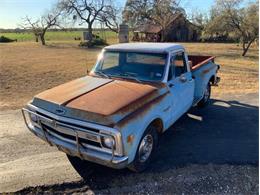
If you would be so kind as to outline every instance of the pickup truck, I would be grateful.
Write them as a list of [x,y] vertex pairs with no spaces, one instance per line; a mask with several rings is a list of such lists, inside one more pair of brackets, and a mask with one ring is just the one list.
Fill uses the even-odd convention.
[[193,106],[203,107],[209,103],[212,85],[216,86],[220,79],[217,74],[220,65],[214,64],[214,56],[187,55],[183,46],[179,44],[167,43],[125,43],[105,47],[100,54],[94,67],[86,76],[47,90],[35,96],[21,111],[28,129],[38,137],[67,154],[68,159],[79,174],[84,177],[90,172],[90,168],[99,164],[118,169],[127,167],[134,171],[139,172],[145,170],[151,161],[155,153],[160,135],[166,131],[170,126]]

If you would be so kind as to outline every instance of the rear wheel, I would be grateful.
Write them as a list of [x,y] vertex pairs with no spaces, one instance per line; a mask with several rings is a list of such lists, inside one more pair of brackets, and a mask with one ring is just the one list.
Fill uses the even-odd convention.
[[80,158],[73,156],[71,156],[67,154],[67,157],[73,167],[84,180],[88,179],[95,170],[96,169],[98,165],[88,161],[82,160]]
[[143,135],[137,149],[134,161],[128,166],[129,169],[135,172],[141,172],[145,170],[148,166],[152,159],[155,153],[158,143],[158,134],[156,129],[154,126],[150,125],[146,130]]
[[206,107],[204,106],[208,105],[210,99],[211,93],[211,87],[210,83],[208,83],[206,88],[204,94],[203,98],[198,102],[198,107]]

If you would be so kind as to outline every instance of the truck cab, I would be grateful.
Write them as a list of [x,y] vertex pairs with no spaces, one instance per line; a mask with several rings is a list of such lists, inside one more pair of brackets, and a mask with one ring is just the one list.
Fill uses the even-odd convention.
[[214,63],[214,56],[188,56],[183,46],[171,43],[127,43],[108,46],[103,49],[92,71],[86,76],[53,88],[36,95],[30,103],[22,110],[26,125],[34,134],[67,154],[69,161],[83,178],[89,171],[89,166],[95,163],[119,169],[127,167],[137,172],[144,171],[151,161],[159,141],[159,135],[164,132],[192,106],[206,106],[210,97],[211,85],[216,85],[219,81],[217,74],[219,66]]

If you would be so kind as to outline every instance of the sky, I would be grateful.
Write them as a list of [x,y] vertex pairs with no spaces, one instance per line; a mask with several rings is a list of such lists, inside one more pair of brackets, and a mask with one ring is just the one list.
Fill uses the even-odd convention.
[[[28,16],[32,18],[35,18],[39,17],[48,11],[53,6],[57,3],[58,0],[0,0],[0,28],[17,28],[22,23],[22,19],[26,16]],[[195,10],[199,10],[202,12],[207,12],[214,3],[214,0],[182,0],[182,5],[188,14],[192,12],[191,11]],[[118,5],[123,8],[126,0],[116,0]]]

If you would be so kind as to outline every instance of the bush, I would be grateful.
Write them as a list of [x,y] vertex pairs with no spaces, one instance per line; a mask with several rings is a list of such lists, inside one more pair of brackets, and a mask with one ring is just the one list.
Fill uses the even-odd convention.
[[16,41],[17,43],[17,39],[15,40],[13,40],[7,37],[3,36],[0,37],[0,42],[5,43],[12,42]]
[[82,47],[91,47],[100,46],[104,46],[108,45],[105,40],[98,37],[93,37],[92,41],[88,41],[80,42],[79,46]]

